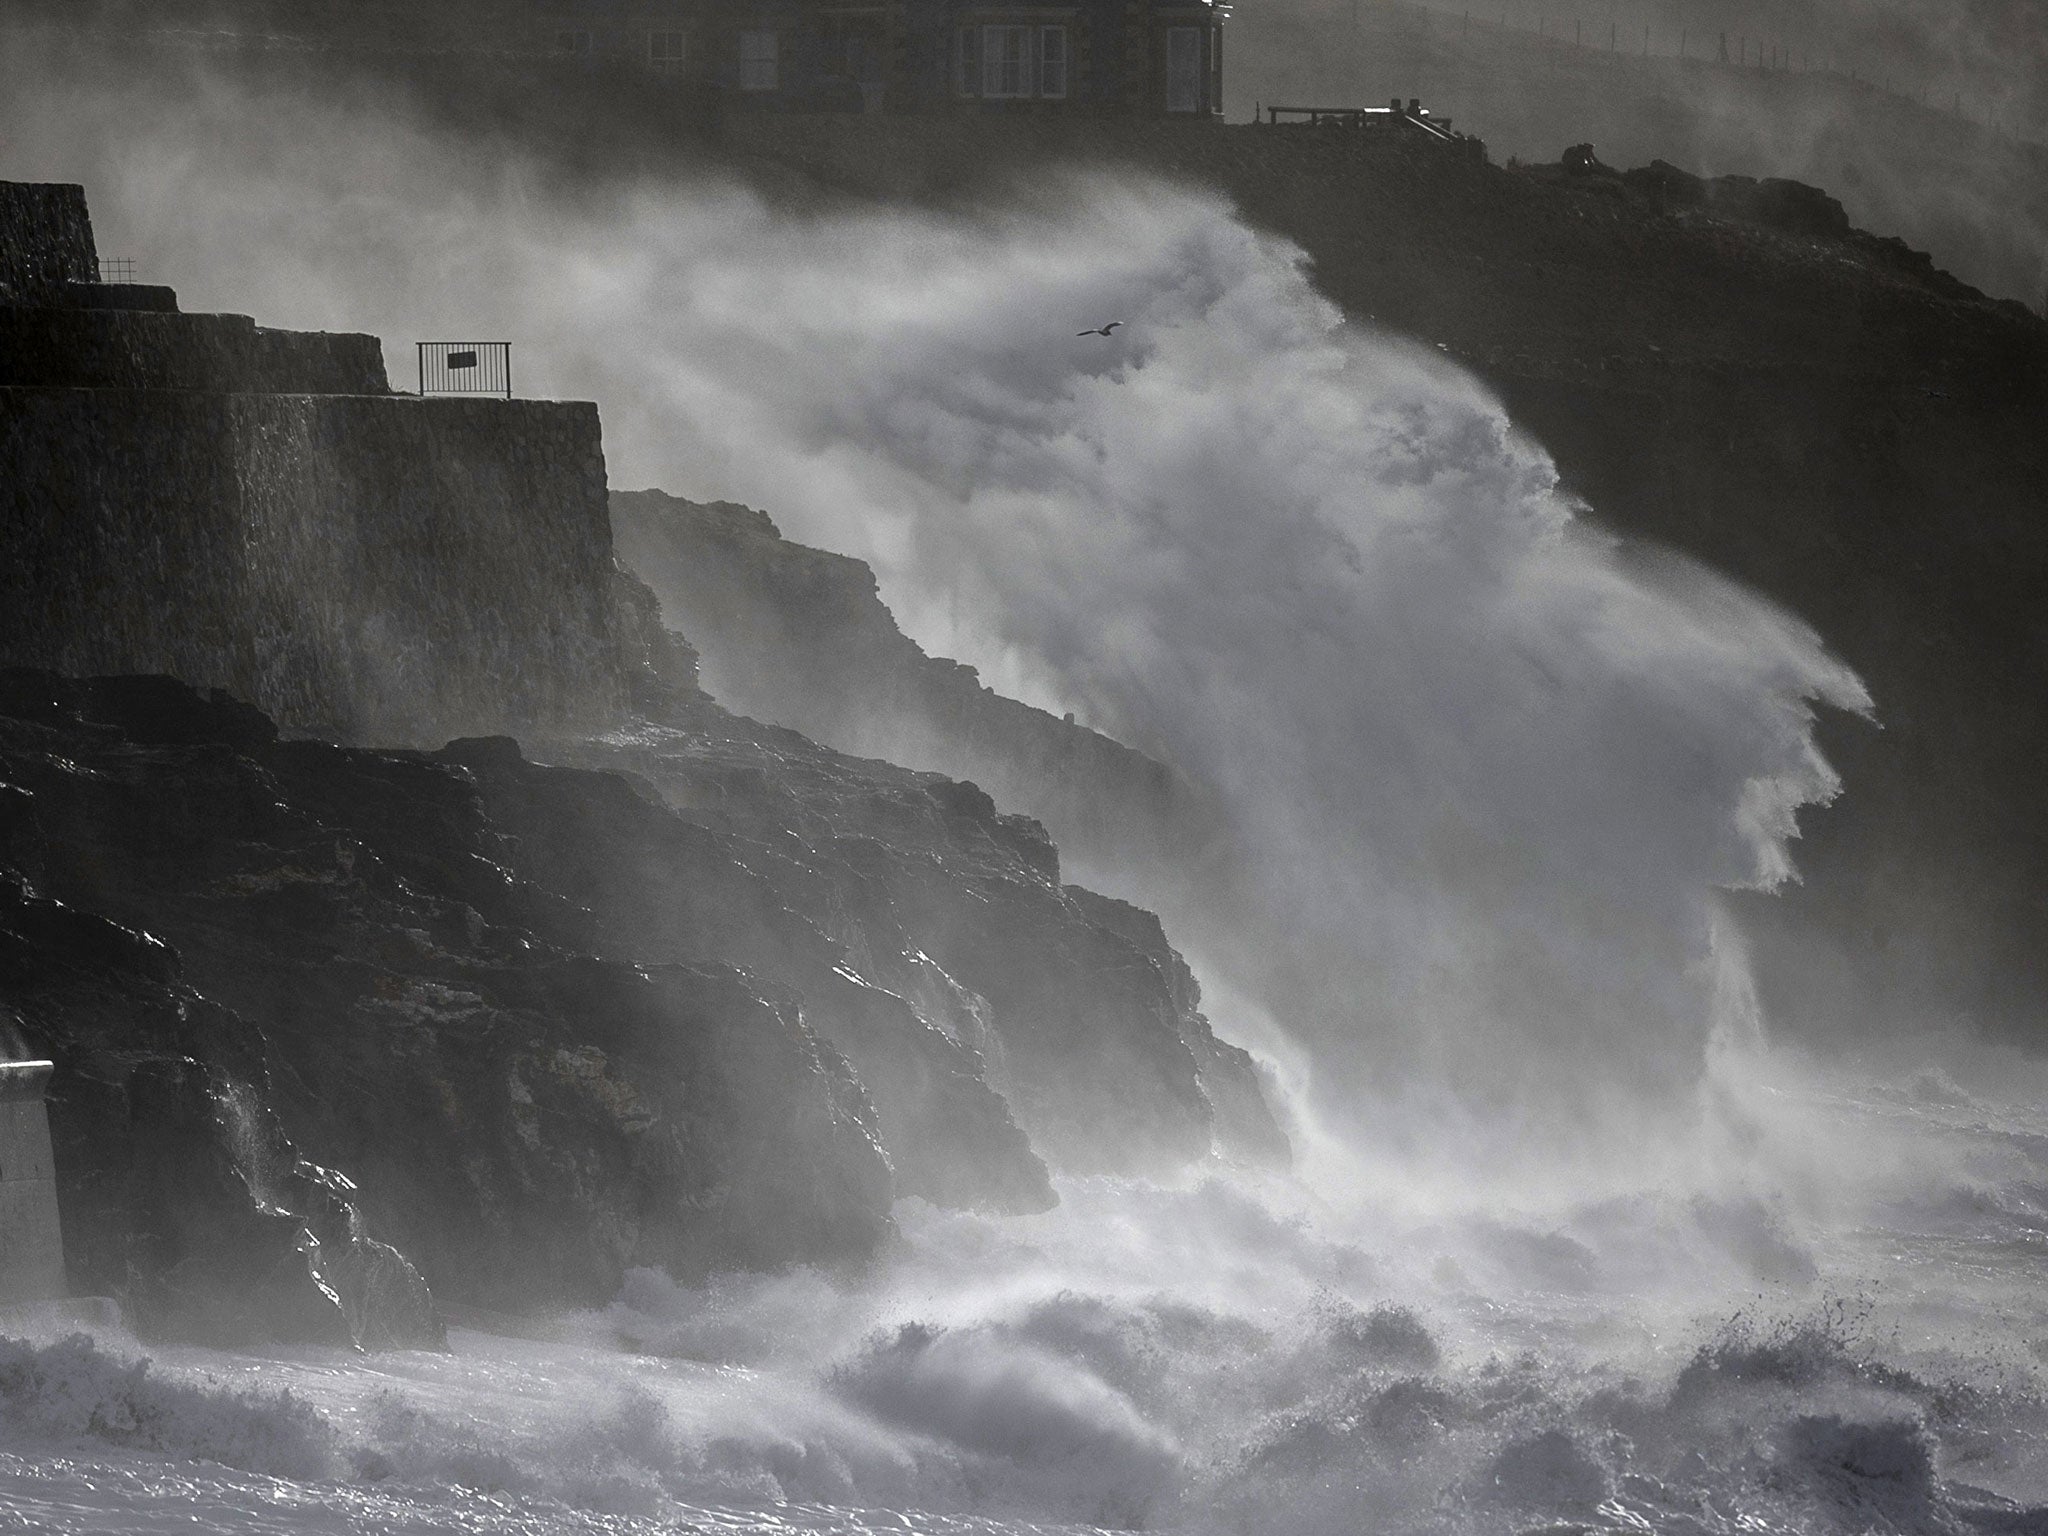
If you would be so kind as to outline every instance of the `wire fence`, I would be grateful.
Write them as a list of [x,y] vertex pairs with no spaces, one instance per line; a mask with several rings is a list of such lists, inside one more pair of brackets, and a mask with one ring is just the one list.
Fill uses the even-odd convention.
[[103,257],[98,260],[99,282],[130,284],[136,280],[136,264],[133,258],[120,257],[110,258]]
[[421,342],[417,343],[419,363],[419,389],[421,395],[490,395],[512,398],[512,368],[509,342]]

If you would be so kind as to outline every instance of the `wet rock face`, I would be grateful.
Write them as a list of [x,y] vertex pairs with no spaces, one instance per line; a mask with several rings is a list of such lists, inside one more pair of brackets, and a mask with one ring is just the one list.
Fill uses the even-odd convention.
[[1035,822],[1003,814],[975,786],[847,756],[727,713],[688,684],[686,654],[649,647],[643,704],[660,715],[600,739],[569,737],[523,749],[507,738],[466,738],[430,754],[286,740],[258,709],[163,678],[0,673],[0,1004],[25,1047],[59,1062],[49,1099],[74,1290],[122,1295],[147,1329],[223,1341],[276,1337],[391,1344],[437,1338],[435,1300],[512,1311],[609,1300],[628,1267],[655,1265],[689,1278],[723,1267],[863,1261],[888,1234],[893,1198],[1023,1212],[1054,1203],[1048,1170],[1169,1171],[1211,1155],[1285,1159],[1250,1059],[1210,1035],[1193,978],[1150,915],[1060,882],[1057,853]]
[[745,968],[761,983],[778,985],[809,1026],[849,1058],[875,1107],[881,1140],[895,1168],[895,1192],[953,1206],[1039,1211],[1054,1203],[1046,1169],[1000,1096],[990,1087],[975,1043],[946,1028],[944,1019],[861,976],[846,948],[787,902],[788,894],[756,866],[779,867],[741,837],[689,820],[664,803],[650,785],[610,773],[527,763],[514,743],[502,739],[453,742],[439,757],[469,769],[493,825],[508,833],[508,861],[519,875],[567,898],[589,918],[590,942],[599,954],[673,963],[715,955]]
[[[927,1092],[881,1086],[941,1063],[970,1070],[1003,1098],[1038,1154],[1056,1168],[1077,1171],[1170,1171],[1212,1154],[1282,1162],[1288,1154],[1248,1055],[1214,1041],[1191,976],[1150,915],[1059,882],[1057,854],[1036,823],[1003,813],[975,786],[828,751],[796,733],[733,716],[706,699],[664,699],[664,722],[594,741],[549,742],[536,750],[582,766],[626,772],[697,826],[730,838],[741,860],[803,927],[834,945],[842,978],[859,991],[815,995],[807,1016],[850,1055],[878,1097],[886,1141],[895,1152],[889,1100],[917,1103],[946,1125],[972,1098],[960,1094],[943,1111]],[[919,1053],[917,1068],[885,1064],[876,1048],[900,1051],[912,1035],[850,1010],[855,996],[895,998],[953,1049]],[[959,1165],[962,1152],[947,1149],[940,1165]],[[957,1131],[927,1145],[958,1147]]]
[[1200,1007],[1200,986],[1183,957],[1169,945],[1161,920],[1150,911],[1070,885],[1064,893],[1092,923],[1124,938],[1152,963],[1166,983],[1176,1015],[1177,1030],[1195,1060],[1197,1073],[1214,1113],[1217,1144],[1228,1155],[1258,1164],[1285,1166],[1292,1158],[1291,1144],[1275,1117],[1267,1092],[1268,1079],[1248,1052],[1216,1037]]
[[1004,805],[1045,823],[1062,846],[1120,864],[1151,858],[1177,837],[1209,832],[1189,787],[1165,766],[1087,727],[1002,696],[985,687],[972,667],[927,653],[900,630],[865,562],[784,539],[767,514],[731,503],[697,503],[650,489],[610,494],[612,525],[619,558],[659,595],[662,615],[702,650],[705,688],[732,710],[795,729],[838,749],[974,781]]
[[[1058,882],[1057,855],[1037,823],[1003,815],[977,786],[866,765],[828,767],[808,741],[725,717],[700,697],[676,705],[695,724],[632,762],[673,799],[786,853],[789,841],[773,835],[780,817],[804,828],[799,889],[833,893],[818,923],[885,967],[914,933],[926,956],[992,1007],[998,1056],[990,1068],[1043,1152],[1064,1166],[1177,1165],[1213,1142],[1229,1155],[1283,1162],[1289,1154],[1248,1054],[1217,1041],[1199,1008],[1199,989],[1152,914]],[[1051,821],[1062,843],[1112,861],[1148,860],[1201,819],[1194,795],[1162,766],[1087,729],[989,692],[968,667],[926,654],[899,630],[864,563],[783,540],[767,515],[728,503],[701,505],[653,491],[612,495],[619,554],[652,584],[668,620],[683,624],[702,651],[707,684],[720,698],[853,752],[872,751],[949,773],[986,774],[1003,801]],[[921,863],[879,857],[858,835],[879,828],[936,830],[917,845],[936,851],[943,879]],[[950,877],[966,871],[978,883],[964,903]],[[885,984],[913,996],[916,979],[898,973]],[[880,837],[894,845],[910,833],[891,829]]]
[[186,1335],[420,1341],[435,1331],[422,1276],[442,1299],[508,1308],[608,1299],[626,1266],[654,1263],[690,1275],[718,1266],[859,1260],[887,1234],[890,1181],[867,1100],[840,1055],[811,1032],[793,1001],[718,963],[636,965],[596,953],[592,914],[515,876],[467,769],[452,761],[277,741],[270,721],[247,707],[157,678],[78,682],[15,672],[0,692],[0,999],[28,1046],[59,1061],[49,1100],[74,1290],[121,1294],[150,1328]]
[[[262,1040],[248,1022],[210,1002],[182,981],[178,957],[158,940],[36,894],[11,870],[0,872],[0,1015],[18,1022],[19,1033],[65,1063],[51,1090],[49,1109],[71,1288],[78,1292],[121,1295],[138,1327],[224,1344],[289,1338],[364,1345],[436,1343],[441,1333],[425,1283],[403,1256],[364,1233],[344,1179],[300,1158],[248,1083],[263,1076]],[[0,831],[0,847],[18,855],[21,841]]]

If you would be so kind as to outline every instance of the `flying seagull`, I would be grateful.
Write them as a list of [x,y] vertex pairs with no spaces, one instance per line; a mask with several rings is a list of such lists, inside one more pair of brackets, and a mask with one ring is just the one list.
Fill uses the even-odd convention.
[[1123,325],[1123,321],[1112,321],[1098,328],[1077,333],[1077,337],[1098,336],[1109,337],[1115,330]]

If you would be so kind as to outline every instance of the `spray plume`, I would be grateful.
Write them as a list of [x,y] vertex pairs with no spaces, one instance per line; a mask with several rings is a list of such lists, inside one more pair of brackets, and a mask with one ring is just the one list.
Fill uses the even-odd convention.
[[[510,336],[533,389],[600,401],[612,479],[767,506],[796,537],[869,558],[906,629],[930,648],[978,663],[998,686],[1064,709],[1169,760],[1227,808],[1231,869],[1167,889],[1112,869],[1088,877],[1165,908],[1171,928],[1246,1005],[1231,1022],[1304,1065],[1311,1114],[1347,1139],[1417,1135],[1482,1167],[1515,1148],[1571,1146],[1590,1112],[1631,1138],[1698,1081],[1737,966],[1715,939],[1714,892],[1786,879],[1795,811],[1838,788],[1810,735],[1814,702],[1867,710],[1862,685],[1802,625],[1692,565],[1627,551],[1593,527],[1482,387],[1436,353],[1349,323],[1315,293],[1298,251],[1191,191],[1106,178],[1053,178],[973,217],[892,210],[789,214],[728,183],[674,179],[564,198],[527,163],[480,160],[394,116],[346,121],[294,101],[198,96],[141,135],[134,114],[27,90],[12,98],[13,173],[91,180],[103,228],[201,307],[252,308],[270,324],[377,328],[402,379],[412,335]],[[1129,320],[1114,339],[1073,334],[1105,313]]]

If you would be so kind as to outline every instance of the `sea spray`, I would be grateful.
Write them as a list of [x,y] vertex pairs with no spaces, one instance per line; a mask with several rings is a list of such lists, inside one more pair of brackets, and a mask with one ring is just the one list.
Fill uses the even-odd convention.
[[[1691,564],[1621,547],[1593,526],[1483,388],[1432,348],[1349,323],[1315,293],[1299,252],[1204,196],[1150,182],[1051,174],[968,217],[895,210],[792,216],[731,185],[687,178],[553,199],[515,163],[482,168],[400,118],[188,156],[195,114],[145,144],[110,135],[98,152],[121,159],[103,222],[161,259],[198,305],[232,299],[290,324],[371,323],[391,340],[446,331],[516,335],[528,387],[600,401],[612,478],[767,505],[794,536],[869,558],[907,630],[1007,688],[1078,716],[1164,758],[1221,798],[1227,854],[1199,870],[1103,868],[1066,849],[1085,877],[1165,913],[1171,935],[1300,1045],[1308,1111],[1341,1138],[1473,1177],[1533,1150],[1578,1159],[1637,1144],[1699,1080],[1727,983],[1712,975],[1714,891],[1786,879],[1796,810],[1837,790],[1811,736],[1815,704],[1868,709],[1864,690],[1803,625]],[[1111,338],[1073,334],[1105,314],[1128,322]],[[407,281],[390,281],[393,232],[404,231]]]
[[[1173,932],[1216,966],[1218,1017],[1268,1021],[1319,1151],[1303,1181],[1215,1173],[1176,1187],[1070,1179],[1054,1213],[1006,1219],[901,1204],[902,1250],[868,1276],[726,1276],[694,1289],[648,1275],[548,1345],[458,1333],[453,1353],[255,1360],[167,1350],[150,1377],[82,1356],[93,1383],[231,1376],[317,1405],[295,1484],[233,1476],[209,1434],[181,1431],[75,1471],[78,1421],[42,1401],[54,1356],[33,1351],[0,1472],[13,1508],[47,1510],[49,1529],[153,1529],[167,1508],[254,1530],[356,1517],[383,1530],[645,1529],[709,1506],[726,1530],[994,1529],[1016,1519],[1102,1518],[1246,1532],[1471,1531],[1563,1521],[1632,1529],[2017,1528],[2029,1517],[1962,1482],[2038,1500],[2047,1422],[2029,1342],[2048,1338],[2036,1274],[2047,1133],[2035,1105],[1941,1078],[1904,1103],[1761,1057],[1739,954],[1714,942],[1713,891],[1785,878],[1793,811],[1834,789],[1810,736],[1812,705],[1867,703],[1804,627],[1688,565],[1644,559],[1598,534],[1482,389],[1428,347],[1348,326],[1316,298],[1296,253],[1206,199],[1155,185],[1068,179],[1018,191],[1002,214],[787,217],[738,189],[677,181],[557,203],[515,164],[485,168],[401,123],[225,94],[171,113],[22,91],[9,103],[11,142],[100,187],[109,248],[146,249],[195,306],[251,307],[273,322],[515,337],[531,388],[599,398],[615,476],[770,505],[792,532],[875,560],[896,609],[927,643],[1167,757],[1223,794],[1245,862],[1218,893],[1167,885]],[[1891,1326],[1848,1340],[1815,1288],[1899,1276]],[[1528,1149],[1596,1139],[1600,1123],[1630,1154],[1599,1180],[1551,1175]],[[1729,1106],[1704,1144],[1668,1113],[1709,1065]],[[203,1424],[243,1403],[233,1385],[169,1406]],[[1109,344],[1071,332],[1113,313],[1129,322]],[[1103,1478],[1068,1500],[1061,1458]],[[1720,1325],[1760,1291],[1758,1329]]]

